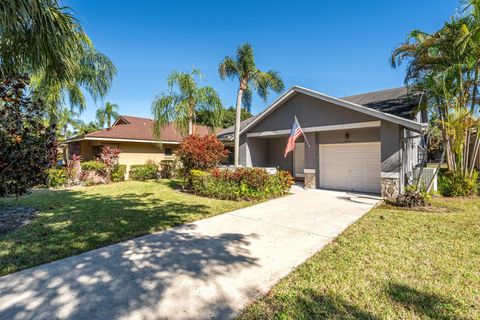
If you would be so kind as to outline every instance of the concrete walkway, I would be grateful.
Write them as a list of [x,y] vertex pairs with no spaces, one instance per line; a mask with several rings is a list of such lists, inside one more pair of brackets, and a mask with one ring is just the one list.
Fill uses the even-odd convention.
[[340,192],[320,190],[305,190],[295,187],[292,195],[176,228],[113,245],[9,275],[0,278],[0,319],[220,319],[230,319],[251,300],[260,296],[295,267],[319,250],[376,204],[377,200],[366,197]]

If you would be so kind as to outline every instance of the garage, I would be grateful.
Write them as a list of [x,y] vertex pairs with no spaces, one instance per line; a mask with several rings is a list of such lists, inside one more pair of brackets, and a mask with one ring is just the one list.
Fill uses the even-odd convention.
[[380,175],[381,169],[381,146],[380,142],[375,142],[371,143],[357,143],[329,144],[319,145],[319,182],[320,188],[340,190],[348,190],[357,192],[380,193],[381,187],[381,179]]

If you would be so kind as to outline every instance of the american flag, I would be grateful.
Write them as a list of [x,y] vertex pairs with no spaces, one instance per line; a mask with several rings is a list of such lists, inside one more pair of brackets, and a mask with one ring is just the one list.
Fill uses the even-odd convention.
[[295,148],[295,142],[298,137],[303,134],[303,132],[295,116],[295,119],[285,150],[284,157],[286,158],[289,152],[293,151]]

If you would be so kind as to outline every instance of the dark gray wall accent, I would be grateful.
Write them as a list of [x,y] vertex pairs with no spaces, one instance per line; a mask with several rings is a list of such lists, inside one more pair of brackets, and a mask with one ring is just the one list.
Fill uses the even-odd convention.
[[[380,135],[381,127],[376,127],[374,128],[348,129],[322,132],[317,132],[317,140],[318,144],[327,144],[350,143],[357,143],[376,142],[380,141]],[[349,136],[349,140],[346,139],[346,132]]]
[[305,142],[305,168],[308,169],[317,169],[318,163],[318,144],[316,136],[317,135],[313,132],[305,134],[310,145],[310,148]]
[[342,124],[372,121],[379,120],[377,118],[358,112],[327,102],[315,98],[301,93],[296,93],[270,114],[249,130],[249,132],[257,132],[278,130],[287,129],[291,129],[295,115],[302,127],[310,127]]
[[382,120],[381,125],[381,152],[382,168],[382,172],[396,173],[400,173],[401,163],[401,151],[400,136],[400,126],[396,124]]
[[251,138],[247,138],[250,153],[251,165],[254,167],[265,167],[269,165],[269,156],[267,150],[267,139]]
[[292,174],[293,162],[293,152],[289,153],[285,159],[284,157],[284,153],[288,138],[289,137],[281,137],[283,138],[265,139],[267,141],[269,158],[268,163],[269,161],[269,166],[274,167],[278,167],[279,169],[288,171]]

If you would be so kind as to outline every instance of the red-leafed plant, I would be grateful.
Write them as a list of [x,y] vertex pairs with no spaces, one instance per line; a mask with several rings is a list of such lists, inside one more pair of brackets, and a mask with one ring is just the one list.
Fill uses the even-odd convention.
[[195,169],[206,170],[213,168],[219,164],[221,160],[225,158],[228,154],[228,152],[222,142],[220,142],[213,133],[212,135],[207,135],[202,137],[198,135],[190,135],[183,140],[178,150],[178,155],[183,167],[187,170]]
[[101,161],[105,164],[106,168],[106,178],[109,183],[111,178],[111,173],[114,167],[114,166],[118,164],[118,159],[120,152],[121,154],[121,149],[117,147],[105,146],[102,149],[101,156],[100,154]]
[[68,179],[68,184],[76,184],[78,180],[81,169],[80,168],[80,162],[81,158],[79,155],[73,154],[69,160],[67,160],[66,167],[66,171]]
[[180,145],[177,153],[180,161],[183,167],[184,177],[188,179],[188,184],[191,185],[190,171],[193,169],[202,170],[208,170],[213,168],[219,164],[221,160],[225,158],[228,154],[228,152],[222,142],[217,139],[215,135],[211,134],[202,137],[198,135],[190,135],[185,138]]

